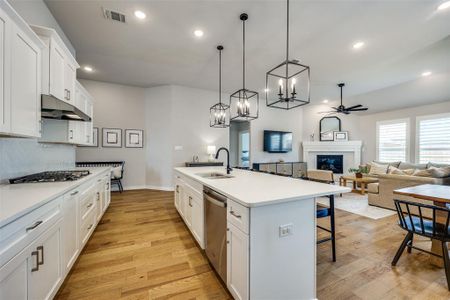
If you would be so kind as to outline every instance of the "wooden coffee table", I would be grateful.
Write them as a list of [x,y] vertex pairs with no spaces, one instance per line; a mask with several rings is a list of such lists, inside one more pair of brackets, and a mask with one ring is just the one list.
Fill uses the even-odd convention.
[[[341,176],[340,179],[340,185],[343,186],[347,186],[347,181],[352,181],[353,185],[353,189],[352,192],[356,192],[361,194],[364,195],[367,189],[367,185],[370,183],[377,183],[379,179],[368,177],[366,177],[358,178],[354,176]],[[357,189],[357,184],[359,184],[361,189]]]

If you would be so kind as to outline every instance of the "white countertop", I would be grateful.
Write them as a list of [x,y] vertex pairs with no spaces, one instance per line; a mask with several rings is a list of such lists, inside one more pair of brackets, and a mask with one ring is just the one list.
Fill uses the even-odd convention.
[[247,207],[252,207],[313,198],[321,196],[351,192],[351,188],[334,185],[326,184],[293,178],[274,175],[258,172],[236,169],[231,172],[233,178],[217,179],[209,179],[196,175],[200,173],[217,172],[226,174],[225,168],[221,167],[180,167],[175,170],[188,177],[201,183]]
[[8,184],[0,185],[0,227],[46,203],[60,196],[102,173],[107,172],[111,167],[98,167],[90,168],[75,168],[75,170],[89,170],[91,174],[75,181],[60,182],[38,183]]

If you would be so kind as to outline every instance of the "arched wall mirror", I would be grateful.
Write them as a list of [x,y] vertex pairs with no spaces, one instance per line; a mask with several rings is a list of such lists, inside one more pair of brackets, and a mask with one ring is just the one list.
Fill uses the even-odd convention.
[[332,116],[334,117],[325,117],[320,120],[320,141],[331,141],[335,140],[333,135],[334,131],[341,131],[341,121],[338,117]]

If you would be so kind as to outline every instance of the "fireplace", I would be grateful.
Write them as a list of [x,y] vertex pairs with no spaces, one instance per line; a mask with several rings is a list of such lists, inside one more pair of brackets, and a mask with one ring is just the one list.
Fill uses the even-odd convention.
[[317,155],[317,169],[320,170],[329,170],[336,174],[343,174],[343,155]]

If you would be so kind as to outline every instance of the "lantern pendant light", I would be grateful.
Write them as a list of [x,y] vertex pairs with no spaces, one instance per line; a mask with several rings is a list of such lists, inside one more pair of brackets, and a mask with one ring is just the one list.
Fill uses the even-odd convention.
[[224,49],[222,45],[217,46],[217,50],[219,50],[219,102],[216,104],[210,107],[210,127],[219,128],[225,128],[230,126],[230,122],[229,105],[222,103],[221,98],[222,94],[221,87],[221,54],[223,49]]
[[266,105],[269,107],[288,110],[297,107],[310,103],[310,67],[299,63],[299,60],[289,60],[289,0],[287,0],[287,19],[286,42],[286,59],[281,63],[266,73],[266,87],[265,91],[266,97]]
[[248,18],[248,15],[246,13],[242,13],[240,16],[243,26],[243,88],[231,94],[230,99],[230,119],[237,121],[250,121],[258,118],[259,110],[259,94],[254,91],[248,90],[245,85],[245,22]]

